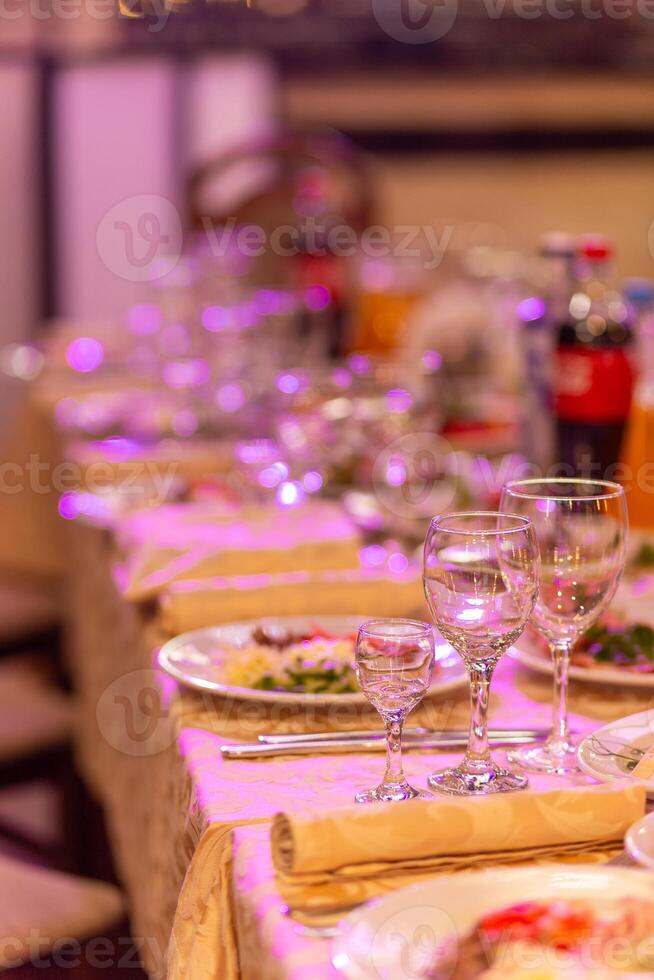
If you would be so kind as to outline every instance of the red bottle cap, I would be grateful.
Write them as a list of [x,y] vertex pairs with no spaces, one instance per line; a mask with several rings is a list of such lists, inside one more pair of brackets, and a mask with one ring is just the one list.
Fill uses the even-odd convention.
[[613,254],[613,249],[611,243],[606,237],[598,235],[588,235],[579,240],[579,254],[584,257],[591,260],[605,260],[611,258]]

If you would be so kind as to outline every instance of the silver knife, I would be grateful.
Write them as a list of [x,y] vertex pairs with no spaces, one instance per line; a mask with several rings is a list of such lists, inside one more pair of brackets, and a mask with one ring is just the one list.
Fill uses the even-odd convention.
[[[384,736],[378,736],[367,739],[349,739],[345,736],[339,739],[325,739],[296,740],[272,743],[261,742],[225,745],[221,745],[221,753],[225,759],[238,759],[292,755],[335,754],[385,751],[386,743]],[[427,736],[420,740],[410,740],[405,747],[409,749],[424,749],[429,750],[444,749],[468,745],[468,733],[449,738]],[[535,740],[534,735],[506,735],[499,739],[495,739],[495,744],[524,744]]]
[[[278,744],[314,741],[326,742],[346,740],[368,741],[375,738],[384,738],[384,731],[374,730],[337,731],[293,734],[262,734],[257,737],[259,742],[273,745]],[[414,727],[403,730],[402,741],[411,742],[434,738],[444,741],[467,739],[468,729],[446,729],[437,731],[424,728]],[[513,739],[523,737],[530,739],[546,738],[550,733],[549,729],[498,729],[489,729],[488,733],[490,741],[501,742],[507,738]]]

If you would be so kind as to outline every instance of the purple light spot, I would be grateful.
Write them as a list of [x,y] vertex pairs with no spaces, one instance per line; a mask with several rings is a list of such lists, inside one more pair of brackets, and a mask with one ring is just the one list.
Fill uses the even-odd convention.
[[536,500],[536,509],[545,514],[549,514],[554,510],[556,505],[554,500],[544,499]]
[[400,574],[404,572],[408,569],[409,563],[408,558],[403,553],[398,552],[393,554],[389,557],[388,564],[389,568],[393,573]]
[[162,372],[163,381],[170,387],[177,390],[200,386],[208,382],[210,375],[208,363],[198,359],[188,361],[173,361],[165,365]]
[[360,558],[363,565],[370,567],[378,567],[385,563],[387,556],[386,549],[382,546],[377,544],[368,546],[362,549],[360,553]]
[[298,377],[292,374],[282,374],[277,379],[277,386],[280,391],[286,394],[294,394],[300,389],[300,381]]
[[66,359],[69,365],[72,369],[81,373],[88,373],[98,369],[104,358],[104,350],[103,346],[97,339],[89,337],[82,337],[75,340],[68,346],[66,354]]
[[424,352],[421,359],[421,363],[424,370],[430,372],[439,370],[442,364],[442,356],[436,351],[429,350]]
[[370,359],[366,356],[361,354],[354,354],[349,358],[348,363],[350,370],[355,374],[364,374],[370,371],[371,365]]
[[545,303],[540,297],[530,297],[523,300],[517,306],[518,314],[523,321],[532,321],[541,318],[545,313]]
[[260,289],[255,294],[252,301],[254,308],[259,315],[271,315],[281,313],[289,310],[289,299],[292,307],[293,303],[292,297],[289,294],[279,290],[269,289]]
[[271,440],[265,439],[260,439],[250,442],[245,442],[237,444],[235,452],[237,458],[243,463],[250,465],[262,464],[270,461],[274,461],[274,457],[279,450],[275,443]]
[[211,332],[217,332],[226,329],[230,323],[230,316],[229,312],[226,308],[219,306],[210,306],[203,310],[201,316],[201,322],[205,329]]
[[258,482],[265,488],[271,489],[277,486],[288,477],[289,473],[288,467],[285,463],[278,461],[262,470],[258,477]]
[[331,377],[333,383],[338,387],[342,389],[348,389],[352,384],[352,377],[349,371],[344,368],[337,368],[333,370]]
[[60,498],[58,505],[58,510],[61,517],[67,520],[73,520],[79,515],[80,511],[77,498],[77,494],[74,492],[69,492],[63,494]]
[[304,301],[307,308],[314,311],[319,311],[328,307],[331,301],[331,294],[329,289],[325,286],[318,283],[314,283],[306,288],[304,295]]
[[172,423],[172,428],[175,434],[183,438],[191,436],[198,430],[198,419],[195,413],[189,409],[182,409],[173,416]]
[[126,317],[129,330],[134,334],[138,336],[147,336],[156,332],[161,327],[162,316],[160,308],[153,304],[139,304],[132,307],[128,312]]
[[395,458],[390,460],[386,468],[386,481],[389,486],[394,487],[402,486],[407,481],[407,471],[405,461]]
[[237,383],[231,383],[223,386],[219,389],[216,395],[216,404],[224,411],[230,413],[238,411],[245,404],[245,393],[243,387]]
[[402,413],[408,411],[413,404],[413,396],[406,389],[393,389],[387,392],[386,399],[387,409],[392,413]]
[[126,460],[143,454],[143,448],[137,441],[120,437],[113,437],[97,441],[94,445],[109,459],[115,461]]
[[300,484],[294,481],[287,481],[281,484],[276,494],[276,499],[279,504],[286,507],[295,506],[303,502],[305,495],[304,490]]
[[323,485],[323,476],[317,471],[309,471],[303,476],[302,483],[305,490],[309,493],[314,493],[319,491]]

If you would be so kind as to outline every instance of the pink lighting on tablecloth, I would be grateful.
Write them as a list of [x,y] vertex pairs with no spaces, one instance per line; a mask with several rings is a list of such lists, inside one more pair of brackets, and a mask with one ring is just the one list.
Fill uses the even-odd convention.
[[67,362],[72,369],[81,373],[88,373],[97,369],[101,364],[104,358],[104,347],[97,339],[89,337],[80,337],[73,341],[68,347],[66,353],[66,358]]

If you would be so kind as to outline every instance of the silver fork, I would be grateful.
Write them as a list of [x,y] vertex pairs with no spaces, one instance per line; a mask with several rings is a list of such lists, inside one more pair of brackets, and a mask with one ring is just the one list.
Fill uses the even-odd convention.
[[606,862],[606,866],[629,867],[635,866],[635,863],[629,852],[623,851]]

